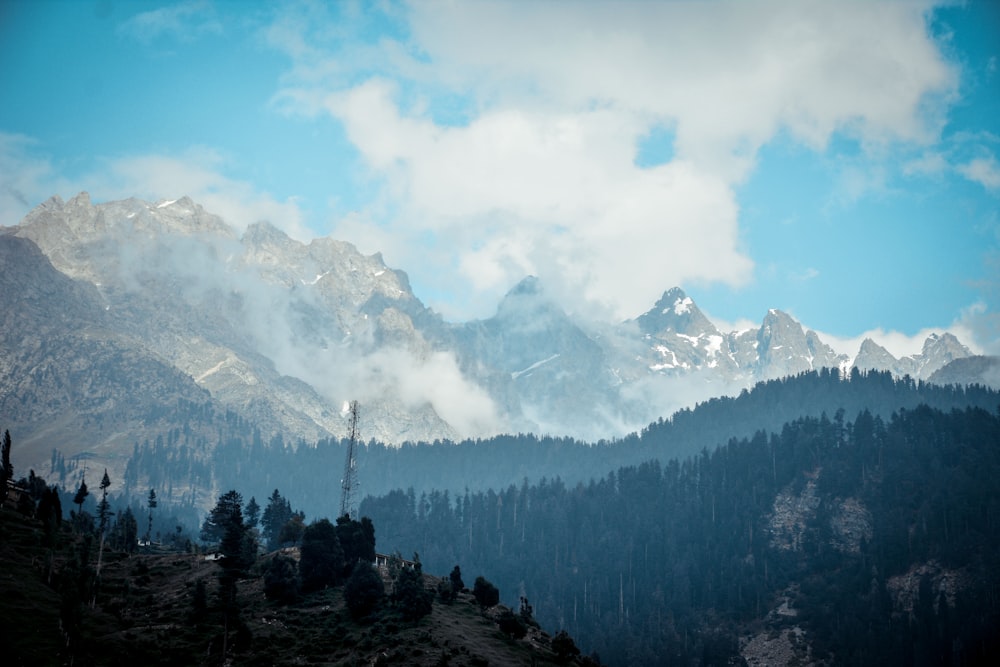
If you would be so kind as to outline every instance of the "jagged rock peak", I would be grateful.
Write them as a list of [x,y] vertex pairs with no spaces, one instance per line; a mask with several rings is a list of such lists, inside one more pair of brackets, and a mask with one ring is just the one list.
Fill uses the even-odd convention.
[[946,332],[940,335],[932,334],[925,340],[920,357],[918,361],[920,375],[927,375],[955,360],[972,356],[971,350],[960,342],[954,335]]
[[57,193],[45,201],[40,204],[38,208],[48,209],[57,208],[62,208],[65,204],[64,200]]
[[[876,368],[881,369],[889,366],[884,366],[881,364],[890,364],[897,361],[895,357],[885,348],[877,343],[872,338],[865,338],[861,344],[855,363],[861,369]],[[861,362],[879,362],[872,366],[863,366]]]
[[281,230],[270,223],[266,221],[258,221],[248,226],[242,237],[242,243],[245,245],[262,245],[266,244],[277,245],[288,245],[297,243]]
[[508,291],[504,298],[523,296],[535,296],[542,295],[544,291],[540,281],[536,276],[529,275],[524,278],[516,285]]
[[951,333],[945,332],[939,335],[935,333],[930,334],[923,344],[922,350],[922,354],[926,356],[937,353],[942,353],[954,355],[954,358],[961,358],[973,355],[971,351],[964,345]]
[[81,191],[68,202],[67,202],[66,206],[70,207],[89,208],[93,206],[89,193],[85,191]]
[[770,309],[763,319],[758,334],[758,339],[764,347],[774,344],[784,345],[793,342],[805,342],[805,331],[797,320],[785,312],[775,309]]
[[564,318],[565,314],[557,303],[553,302],[548,296],[541,281],[536,276],[527,276],[509,290],[498,305],[496,316],[501,319],[518,318],[534,318],[536,323]]
[[680,287],[673,287],[665,292],[652,308],[637,319],[640,329],[644,334],[657,335],[669,332],[692,336],[718,333],[717,329],[703,314],[691,298]]

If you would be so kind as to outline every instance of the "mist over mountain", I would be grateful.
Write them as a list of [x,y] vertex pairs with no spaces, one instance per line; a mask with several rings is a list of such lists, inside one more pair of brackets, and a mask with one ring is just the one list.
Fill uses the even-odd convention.
[[301,244],[264,221],[250,226],[242,235],[188,198],[154,203],[133,199],[94,205],[85,192],[66,202],[55,196],[36,208],[16,227],[4,229],[3,304],[14,325],[4,338],[2,407],[9,424],[28,443],[42,433],[67,437],[81,429],[87,436],[78,450],[112,457],[150,433],[150,420],[124,416],[121,400],[87,405],[58,395],[61,389],[25,379],[40,369],[80,369],[88,378],[60,381],[70,390],[108,397],[128,386],[131,397],[165,405],[169,396],[216,405],[258,425],[266,434],[310,441],[346,433],[345,402],[359,399],[365,406],[364,436],[388,443],[487,436],[505,432],[536,432],[591,440],[620,437],[678,409],[718,395],[733,395],[756,382],[825,367],[877,369],[921,379],[971,352],[949,333],[928,337],[921,354],[900,359],[868,340],[853,359],[838,353],[785,312],[770,310],[756,329],[720,332],[680,288],[670,288],[644,315],[621,323],[595,323],[570,314],[531,276],[511,289],[490,319],[459,323],[446,322],[414,295],[404,272],[386,266],[380,255],[363,256],[352,244],[323,237]]

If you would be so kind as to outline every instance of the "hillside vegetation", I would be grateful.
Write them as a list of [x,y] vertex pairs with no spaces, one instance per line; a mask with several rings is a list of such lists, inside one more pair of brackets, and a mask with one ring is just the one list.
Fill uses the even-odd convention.
[[739,657],[755,636],[793,632],[803,648],[796,660],[858,665],[911,664],[985,664],[1000,651],[1000,490],[1000,411],[970,408],[945,412],[924,406],[881,419],[864,410],[849,422],[842,416],[795,419],[777,432],[736,440],[697,457],[623,467],[587,484],[567,485],[557,479],[452,497],[442,491],[420,496],[400,491],[364,501],[361,510],[382,526],[390,549],[394,540],[417,546],[429,568],[456,561],[494,573],[501,589],[521,588],[533,601],[541,626],[563,626],[611,665],[724,664]]
[[[571,439],[515,434],[459,442],[409,443],[397,448],[372,441],[357,456],[362,494],[376,496],[412,488],[416,494],[448,491],[453,497],[467,491],[505,490],[508,486],[557,479],[568,485],[600,479],[620,467],[656,459],[663,463],[711,451],[733,439],[752,438],[756,432],[780,432],[784,424],[803,417],[832,418],[841,409],[849,419],[865,410],[887,421],[895,411],[926,405],[946,411],[973,405],[993,412],[1000,403],[1000,392],[984,387],[942,386],[893,377],[887,372],[854,373],[844,378],[837,371],[827,370],[764,382],[736,397],[715,398],[646,426],[644,430],[619,440],[587,443]],[[290,442],[278,437],[266,441],[251,424],[230,413],[224,419],[212,415],[210,405],[179,404],[177,422],[218,423],[213,438],[193,427],[175,428],[151,441],[136,443],[124,474],[125,496],[155,487],[170,504],[202,510],[213,500],[212,490],[235,488],[261,499],[278,487],[310,516],[333,515],[340,497],[331,491],[331,475],[339,475],[344,461],[347,441]],[[53,480],[65,486],[77,484],[82,461],[68,458],[53,462]]]
[[344,585],[325,587],[287,603],[269,600],[265,593],[266,571],[274,553],[259,558],[235,584],[234,616],[220,599],[222,566],[202,554],[154,549],[131,553],[105,548],[99,578],[96,574],[97,542],[64,521],[54,541],[48,540],[40,522],[9,509],[0,509],[0,625],[5,665],[235,665],[561,665],[581,663],[566,635],[553,638],[530,625],[518,640],[502,632],[496,620],[512,612],[499,605],[483,612],[471,592],[459,592],[447,603],[436,597],[441,580],[424,574],[422,580],[431,604],[426,615],[414,621],[386,598],[372,612],[357,620],[345,602]]

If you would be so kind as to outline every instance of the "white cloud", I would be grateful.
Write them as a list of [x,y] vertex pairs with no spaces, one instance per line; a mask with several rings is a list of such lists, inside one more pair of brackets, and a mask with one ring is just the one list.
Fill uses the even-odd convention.
[[951,168],[947,157],[943,154],[937,151],[933,151],[926,154],[908,161],[903,166],[903,173],[908,176],[918,175],[929,176],[936,176],[948,172]]
[[259,191],[250,183],[226,176],[227,160],[215,151],[203,148],[193,148],[176,155],[148,154],[100,160],[96,171],[71,177],[59,175],[36,141],[28,137],[0,133],[0,225],[8,226],[16,224],[33,208],[54,194],[69,198],[86,189],[95,200],[106,201],[136,197],[150,201],[188,196],[238,230],[264,219],[298,240],[308,240],[315,235],[305,226],[302,211],[294,200],[279,201],[268,193]]
[[16,224],[35,206],[51,196],[56,191],[60,191],[58,186],[62,181],[48,158],[38,154],[38,145],[36,141],[23,135],[0,132],[0,226],[11,226]]
[[889,351],[896,358],[920,354],[928,337],[933,334],[940,335],[948,331],[975,354],[991,353],[985,350],[971,323],[971,317],[967,313],[946,328],[925,328],[911,335],[897,331],[878,328],[867,331],[857,336],[847,338],[821,332],[817,332],[823,341],[830,345],[836,352],[854,358],[857,354],[864,339],[870,339]]
[[88,178],[91,194],[97,199],[122,199],[134,196],[152,201],[186,195],[239,230],[264,219],[298,240],[306,240],[314,235],[304,227],[301,210],[294,200],[278,201],[268,193],[258,191],[249,183],[225,176],[226,160],[214,151],[195,147],[179,155],[166,155],[154,154],[119,158],[108,161],[105,172]]
[[[757,150],[781,129],[813,149],[823,149],[835,131],[848,132],[868,148],[899,142],[923,144],[937,138],[958,79],[926,32],[924,3],[859,3],[846,12],[840,3],[532,3],[483,3],[415,3],[404,14],[407,38],[363,44],[356,61],[344,44],[296,14],[286,15],[270,33],[270,45],[283,49],[294,61],[274,102],[285,111],[314,115],[324,110],[341,121],[373,177],[384,184],[379,214],[361,213],[399,241],[403,254],[386,253],[391,263],[409,267],[420,284],[460,283],[479,292],[486,304],[526,273],[538,274],[558,296],[573,294],[611,308],[619,316],[635,316],[667,286],[694,282],[744,284],[752,277],[753,263],[741,248],[735,190],[754,166]],[[675,130],[673,160],[650,170],[634,166],[637,141],[659,124]],[[464,112],[458,126],[435,118],[456,95]],[[421,252],[444,257],[443,263],[422,271]],[[353,216],[343,229],[353,228],[360,216]]]
[[[679,160],[647,171],[633,166],[633,139],[638,129],[631,119],[600,110],[575,115],[507,110],[485,113],[466,127],[441,127],[428,120],[401,115],[388,84],[375,81],[327,100],[331,113],[340,118],[369,165],[386,179],[388,193],[406,206],[397,224],[415,226],[458,241],[456,263],[467,280],[486,292],[500,291],[529,272],[562,284],[568,279],[580,293],[595,301],[620,307],[622,317],[642,308],[663,286],[699,279],[723,280],[735,284],[745,279],[752,264],[735,250],[736,208],[726,184],[691,163]],[[410,267],[423,262],[403,262]]]
[[1000,163],[992,156],[982,158],[977,158],[958,167],[958,171],[968,179],[981,185],[988,190],[993,191],[1000,190]]
[[118,34],[148,45],[162,37],[186,41],[190,41],[198,37],[209,34],[220,34],[224,31],[222,24],[216,16],[211,4],[204,0],[191,0],[136,14],[118,25]]
[[790,277],[793,281],[800,282],[804,282],[818,278],[821,272],[812,266],[801,271],[792,273]]
[[355,375],[352,384],[374,400],[379,400],[387,396],[397,396],[410,408],[417,408],[427,404],[462,437],[474,437],[497,434],[502,427],[493,401],[484,390],[464,379],[452,353],[434,352],[421,359],[405,350],[386,349],[367,356],[358,361],[350,371]]

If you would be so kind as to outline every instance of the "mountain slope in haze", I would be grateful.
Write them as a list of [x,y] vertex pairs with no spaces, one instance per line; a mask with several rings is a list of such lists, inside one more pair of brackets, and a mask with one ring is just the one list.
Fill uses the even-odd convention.
[[[492,318],[464,323],[447,323],[415,297],[404,273],[386,266],[380,255],[364,256],[348,243],[321,237],[302,244],[265,222],[252,225],[241,234],[188,198],[152,203],[134,199],[96,204],[84,192],[67,202],[53,196],[4,234],[32,241],[42,252],[25,254],[23,262],[40,263],[44,258],[76,286],[45,295],[46,306],[19,312],[20,338],[0,351],[12,359],[29,347],[37,357],[32,366],[6,364],[2,401],[24,402],[31,390],[43,404],[56,405],[62,400],[52,388],[27,388],[25,374],[45,359],[61,368],[85,367],[93,353],[89,347],[104,342],[122,348],[104,367],[123,386],[148,373],[134,358],[141,357],[176,373],[192,395],[208,395],[219,406],[259,426],[266,438],[280,432],[288,442],[346,435],[345,402],[358,399],[364,406],[362,436],[389,443],[486,436],[504,432],[553,433],[592,441],[622,436],[694,402],[725,394],[734,395],[758,381],[825,367],[850,368],[852,359],[835,353],[819,336],[779,310],[768,311],[759,327],[740,332],[720,332],[680,288],[669,289],[647,314],[620,324],[595,324],[571,315],[532,277],[511,289]],[[853,364],[925,378],[945,364],[971,353],[949,333],[929,338],[921,355],[898,360],[866,341]],[[42,422],[22,410],[5,415],[23,443],[37,441]],[[141,440],[144,432],[106,406],[108,429],[117,428],[116,442]],[[23,308],[15,295],[26,288],[11,269],[0,273],[8,308]],[[75,334],[83,325],[50,315],[71,314],[83,306],[104,324],[90,327],[87,339]],[[106,434],[82,431],[83,439],[99,445],[111,442]],[[56,353],[46,346],[53,339],[62,341]]]
[[[443,446],[431,443],[407,444],[397,447],[371,443],[356,451],[357,479],[363,495],[379,496],[403,489],[416,502],[424,494],[449,494],[454,500],[468,494],[557,479],[568,487],[588,483],[621,466],[700,456],[734,440],[751,439],[760,433],[780,432],[784,424],[804,417],[839,426],[865,412],[887,422],[896,414],[926,406],[945,412],[973,407],[994,413],[1000,405],[1000,392],[983,387],[940,386],[906,379],[894,380],[888,372],[854,372],[845,380],[834,371],[824,370],[760,383],[736,397],[715,398],[651,424],[639,432],[615,441],[593,444],[569,439],[520,434],[463,440]],[[164,434],[165,444],[140,445],[129,460],[125,484],[139,490],[149,489],[146,480],[155,480],[165,502],[190,502],[192,488],[238,488],[261,499],[275,489],[294,490],[294,503],[310,516],[334,514],[339,495],[331,492],[331,471],[342,470],[347,443],[325,440],[292,449],[280,443],[262,444],[249,426],[236,426],[221,433],[214,447],[200,448],[186,433]],[[76,479],[71,469],[49,480],[71,489]],[[195,463],[175,452],[193,452]]]
[[0,233],[0,312],[4,313],[4,326],[0,328],[0,377],[2,381],[0,408],[5,428],[15,431],[18,445],[41,455],[27,460],[28,467],[37,467],[54,447],[70,457],[86,453],[122,465],[135,437],[157,433],[177,423],[170,410],[205,413],[226,412],[207,391],[196,384],[192,378],[161,358],[145,341],[122,329],[93,284],[73,280],[53,268],[34,242]]
[[977,384],[1000,390],[1000,357],[973,356],[955,359],[931,374],[928,381],[940,384],[969,385]]

